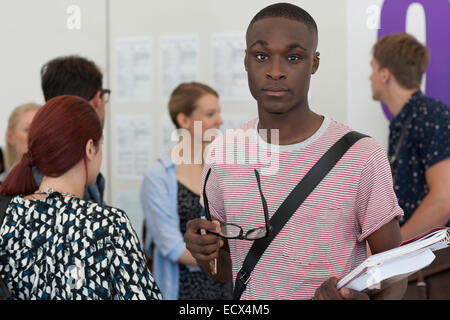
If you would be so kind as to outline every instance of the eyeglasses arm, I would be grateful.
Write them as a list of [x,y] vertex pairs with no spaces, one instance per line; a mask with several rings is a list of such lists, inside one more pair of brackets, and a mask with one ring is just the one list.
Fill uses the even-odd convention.
[[266,229],[267,234],[268,234],[270,230],[269,217],[267,203],[262,191],[259,172],[255,169],[255,174],[262,202],[264,213]]
[[206,184],[208,179],[211,172],[211,168],[210,167],[206,175],[203,188],[203,198],[205,213],[207,220],[212,221],[212,220],[209,208],[209,204],[206,193]]

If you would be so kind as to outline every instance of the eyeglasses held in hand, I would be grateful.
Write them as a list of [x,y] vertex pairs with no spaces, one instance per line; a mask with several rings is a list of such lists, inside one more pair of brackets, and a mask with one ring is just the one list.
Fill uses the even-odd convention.
[[[229,223],[221,223],[221,229],[220,233],[214,233],[225,239],[255,240],[256,240],[268,237],[270,229],[269,219],[268,212],[267,204],[261,189],[260,179],[259,172],[255,169],[255,174],[262,202],[265,221],[265,226],[259,227],[248,231],[244,234],[243,228],[235,224]],[[210,221],[212,220],[209,208],[209,205],[206,193],[206,185],[211,171],[210,167],[205,178],[203,189],[203,196],[206,218]]]

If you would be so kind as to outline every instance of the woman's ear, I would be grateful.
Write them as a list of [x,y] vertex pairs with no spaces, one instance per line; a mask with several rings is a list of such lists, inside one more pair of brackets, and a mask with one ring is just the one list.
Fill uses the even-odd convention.
[[93,139],[90,139],[86,144],[86,157],[88,160],[92,160],[96,154],[97,152],[97,148],[94,144]]
[[176,117],[176,120],[180,128],[187,129],[190,127],[191,120],[186,114],[182,113],[178,113]]

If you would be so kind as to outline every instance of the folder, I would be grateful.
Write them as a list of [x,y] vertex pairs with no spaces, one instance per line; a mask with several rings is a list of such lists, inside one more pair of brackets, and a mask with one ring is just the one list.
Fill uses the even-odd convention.
[[399,247],[376,254],[369,257],[357,267],[343,278],[337,284],[337,289],[344,287],[364,292],[370,290],[383,288],[393,283],[403,279],[425,267],[431,264],[435,258],[433,252],[450,246],[450,228],[438,228],[432,230],[421,236],[402,243]]

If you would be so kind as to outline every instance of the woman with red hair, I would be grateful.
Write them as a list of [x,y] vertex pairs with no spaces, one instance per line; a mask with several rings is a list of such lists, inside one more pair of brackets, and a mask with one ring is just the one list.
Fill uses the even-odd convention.
[[[68,95],[52,98],[37,113],[31,125],[28,140],[28,151],[10,173],[0,188],[0,195],[12,197],[7,208],[5,218],[0,228],[0,274],[14,298],[21,299],[161,299],[161,293],[147,267],[139,241],[125,212],[119,209],[96,204],[82,199],[84,190],[95,181],[101,166],[102,156],[102,126],[97,114],[84,99]],[[33,167],[43,175],[41,185],[37,186],[33,176]]]

